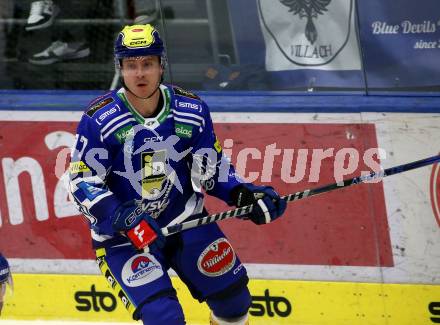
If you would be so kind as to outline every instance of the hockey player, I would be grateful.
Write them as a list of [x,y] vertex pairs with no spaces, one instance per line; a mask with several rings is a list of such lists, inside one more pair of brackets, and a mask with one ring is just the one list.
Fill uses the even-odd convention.
[[92,102],[84,114],[77,129],[77,138],[70,166],[70,191],[80,210],[89,220],[93,244],[101,271],[135,319],[141,319],[144,324],[165,325],[185,324],[183,312],[167,272],[171,267],[189,289],[194,298],[206,302],[211,310],[211,324],[248,324],[248,312],[251,302],[246,271],[224,234],[215,223],[193,228],[165,238],[160,231],[161,227],[177,224],[207,214],[203,206],[203,192],[217,197],[231,205],[240,206],[256,203],[254,213],[248,217],[257,224],[268,223],[281,216],[287,205],[272,188],[245,183],[236,175],[233,167],[225,156],[215,135],[208,107],[199,97],[181,88],[162,84],[162,78],[166,64],[163,43],[156,29],[150,25],[125,26],[115,41],[115,63],[121,74],[123,88],[110,92]]
[[3,307],[3,303],[6,292],[7,285],[8,285],[12,288],[12,278],[8,262],[4,256],[0,253],[0,316]]

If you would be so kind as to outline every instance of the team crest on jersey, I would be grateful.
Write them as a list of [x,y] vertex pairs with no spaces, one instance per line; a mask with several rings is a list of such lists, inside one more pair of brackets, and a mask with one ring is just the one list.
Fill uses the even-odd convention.
[[[266,43],[266,64],[269,71],[276,71],[285,70],[282,61],[286,60],[292,64],[303,66],[321,66],[329,64],[346,46],[349,42],[350,34],[354,33],[353,29],[354,23],[354,0],[310,0],[306,1],[292,0],[257,0],[260,20]],[[349,44],[350,48],[358,44]]]
[[440,164],[438,163],[433,166],[431,175],[430,184],[430,192],[432,209],[438,224],[440,227]]
[[89,117],[93,117],[93,116],[97,111],[111,103],[115,101],[114,100],[112,97],[108,97],[104,99],[95,104],[88,109],[86,113]]
[[235,264],[236,260],[236,255],[231,245],[226,238],[219,238],[208,246],[199,256],[197,265],[200,272],[209,277],[214,277],[222,275],[226,273],[232,269]]
[[147,253],[132,256],[124,265],[121,274],[122,279],[125,285],[131,287],[135,287],[143,285],[151,282],[159,278],[163,275],[163,271],[161,266],[154,256]]
[[164,194],[164,190],[167,186],[168,180],[166,173],[166,150],[146,152],[141,153],[142,182],[142,197],[147,199],[152,200],[156,199],[160,197]]

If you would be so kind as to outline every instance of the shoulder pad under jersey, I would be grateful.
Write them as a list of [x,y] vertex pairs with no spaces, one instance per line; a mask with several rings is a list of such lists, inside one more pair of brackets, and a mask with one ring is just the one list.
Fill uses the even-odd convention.
[[172,105],[172,111],[175,124],[175,134],[182,138],[193,138],[195,133],[200,133],[205,129],[206,123],[206,104],[197,96],[179,87],[173,86],[172,99],[171,97]]
[[116,93],[117,92],[112,91],[107,93],[104,95],[97,98],[90,103],[89,106],[85,112],[85,114],[96,122],[100,126],[106,123],[118,115],[121,111],[121,105],[120,100]]
[[87,108],[85,112],[85,114],[92,118],[93,118],[96,113],[101,109],[110,104],[114,102],[115,100],[112,95],[113,95],[113,92],[107,92],[107,93],[98,97],[91,101]]
[[[173,90],[172,103],[173,108],[179,111],[191,113],[196,114],[202,113],[203,109],[203,101],[196,95],[189,92],[186,93],[192,96],[181,95],[182,91],[186,92],[186,91],[181,88],[173,86]],[[176,88],[178,90],[176,93]]]

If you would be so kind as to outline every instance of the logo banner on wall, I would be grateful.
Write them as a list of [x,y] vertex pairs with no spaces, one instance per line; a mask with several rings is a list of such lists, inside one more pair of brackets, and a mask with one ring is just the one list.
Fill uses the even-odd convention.
[[371,1],[358,1],[361,44],[364,58],[364,67],[366,71],[368,88],[400,88],[433,86],[440,85],[440,23],[439,2],[435,0],[411,1],[412,0],[392,1],[369,0]]
[[356,38],[354,22],[355,13],[354,6],[354,0],[330,0],[305,2],[296,0],[258,0],[258,5],[261,28],[264,36],[266,47],[266,67],[268,71],[294,70],[308,68],[324,70],[359,70],[361,67],[358,46]]
[[[2,253],[11,258],[66,259],[94,259],[88,224],[69,199],[60,174],[64,173],[65,161],[75,138],[76,121],[12,121],[0,121],[0,135],[2,148],[0,156],[0,246]],[[317,265],[374,266],[393,266],[393,260],[389,236],[385,200],[382,184],[378,183],[352,189],[344,195],[335,192],[290,206],[284,218],[264,231],[264,235],[256,236],[251,243],[243,244],[243,234],[257,233],[262,230],[251,223],[232,220],[230,226],[222,224],[227,234],[236,241],[242,261],[251,263]],[[316,186],[333,183],[336,158],[346,148],[355,148],[364,158],[374,148],[378,148],[375,127],[371,124],[322,124],[318,123],[298,124],[278,124],[276,128],[270,123],[234,123],[233,127],[240,140],[230,138],[231,123],[216,123],[216,133],[220,139],[227,139],[234,144],[227,149],[238,172],[249,180],[274,186],[281,193],[290,193]],[[321,163],[318,175],[311,169],[314,149],[334,153]],[[207,198],[207,210],[214,212],[231,209],[217,199]],[[352,177],[368,168],[363,157],[358,166],[346,177]],[[41,120],[45,113],[27,112],[27,119],[37,117]],[[280,153],[272,156],[272,166],[268,165],[269,158],[274,151]],[[206,273],[215,273],[219,271],[205,269]],[[322,246],[322,238],[326,238],[326,244]],[[295,254],[290,250],[295,246]]]
[[[329,87],[352,88],[364,88],[364,83],[361,71],[361,62],[355,23],[355,0],[347,0],[299,1],[295,0],[242,0],[229,2],[233,28],[236,38],[236,44],[241,64],[258,63],[268,72],[268,78],[271,82],[271,87],[275,89],[290,89],[294,87]],[[247,12],[244,18],[242,12]]]

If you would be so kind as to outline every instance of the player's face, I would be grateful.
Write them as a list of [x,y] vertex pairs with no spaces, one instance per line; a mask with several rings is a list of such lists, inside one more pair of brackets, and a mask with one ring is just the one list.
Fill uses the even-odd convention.
[[135,93],[138,97],[145,97],[150,95],[159,85],[163,70],[160,64],[159,56],[142,56],[144,57],[123,58],[121,71],[125,84],[131,92]]

